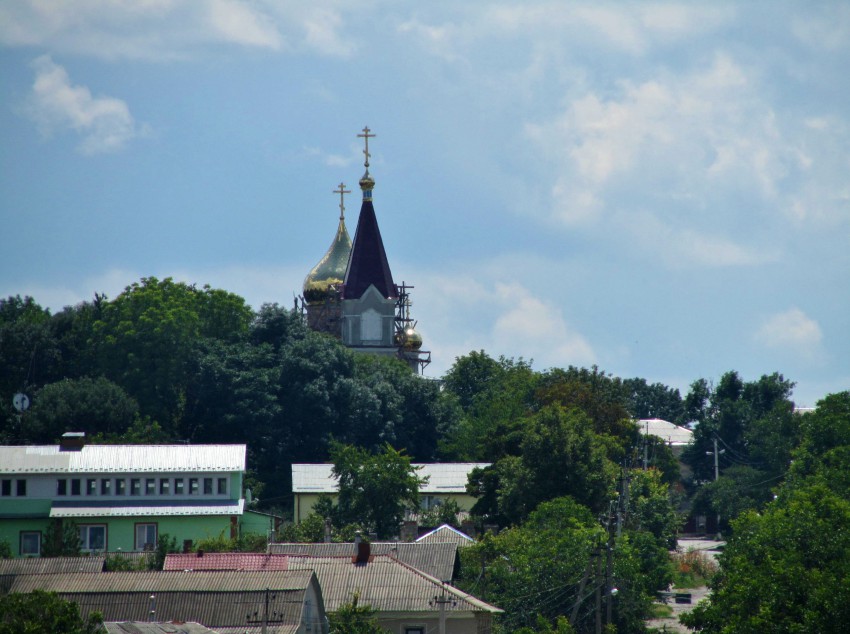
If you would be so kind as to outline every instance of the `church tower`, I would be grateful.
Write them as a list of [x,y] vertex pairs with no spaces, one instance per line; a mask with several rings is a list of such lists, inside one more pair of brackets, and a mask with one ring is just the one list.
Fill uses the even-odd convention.
[[422,338],[415,329],[416,324],[410,316],[411,303],[408,291],[412,287],[403,283],[399,286],[395,284],[384,247],[373,204],[374,179],[369,172],[369,139],[375,137],[366,126],[358,137],[365,140],[365,173],[359,182],[362,193],[362,203],[353,242],[349,238],[345,228],[343,196],[347,192],[342,183],[336,193],[340,194],[340,222],[335,240],[326,254],[305,279],[303,303],[306,307],[308,325],[315,330],[332,334],[340,338],[347,347],[360,352],[399,357],[419,374],[430,361],[430,352],[421,350]]

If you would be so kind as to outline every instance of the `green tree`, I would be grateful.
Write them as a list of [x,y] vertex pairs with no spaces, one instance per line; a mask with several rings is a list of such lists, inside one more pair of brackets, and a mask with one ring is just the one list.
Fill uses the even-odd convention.
[[328,615],[330,627],[329,634],[385,634],[386,630],[379,626],[377,617],[378,609],[360,603],[360,590],[353,592],[351,599],[339,607],[337,611]]
[[56,443],[65,431],[84,431],[88,434],[121,434],[130,427],[138,412],[138,404],[121,387],[103,377],[93,378],[84,377],[79,379],[66,379],[46,385],[33,395],[32,410],[28,418],[28,436],[32,442],[44,444]]
[[94,612],[84,619],[82,618],[77,604],[60,598],[56,593],[37,590],[31,593],[13,593],[0,597],[0,634],[95,634],[100,631],[103,620],[100,613]]
[[675,423],[681,423],[685,412],[684,404],[678,389],[672,388],[660,383],[649,384],[644,378],[623,379],[623,385],[627,394],[628,411],[633,418],[638,419],[658,418]]
[[339,524],[358,523],[368,531],[377,533],[379,540],[396,536],[406,511],[419,509],[419,488],[425,481],[417,475],[409,457],[402,451],[397,451],[387,443],[378,454],[349,445],[335,444],[332,450],[333,474],[339,481],[339,492],[336,510]]
[[199,341],[206,338],[228,341],[246,340],[253,314],[242,298],[224,291],[175,282],[170,277],[161,281],[151,276],[131,285],[113,301],[104,306],[101,318],[93,324],[94,334],[91,343],[95,348],[101,371],[137,399],[143,414],[151,416],[167,427],[176,426],[181,420],[185,408],[188,371]]
[[54,518],[49,523],[44,533],[44,538],[42,546],[42,557],[70,556],[79,556],[81,552],[82,541],[76,523],[71,520],[63,521],[62,519]]

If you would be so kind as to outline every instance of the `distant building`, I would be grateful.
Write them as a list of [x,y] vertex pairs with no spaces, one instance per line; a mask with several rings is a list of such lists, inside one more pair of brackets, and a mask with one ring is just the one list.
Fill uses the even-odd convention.
[[[327,551],[333,546],[333,554],[318,555],[302,554],[272,555],[267,556],[286,563],[273,563],[273,567],[285,566],[288,571],[313,571],[318,579],[327,612],[332,614],[351,600],[355,593],[359,593],[359,603],[377,609],[378,624],[388,632],[403,634],[424,634],[428,632],[444,632],[448,634],[491,634],[492,618],[502,610],[454,587],[436,577],[406,563],[391,550],[386,554],[375,554],[372,544],[364,541],[358,544],[326,544],[306,545]],[[221,553],[207,556],[168,555],[165,567],[175,570],[235,569],[246,564],[238,553]],[[423,545],[417,549],[423,554],[430,552],[432,546]],[[260,559],[254,559],[255,564],[265,566]],[[421,545],[407,544],[412,550]],[[214,573],[193,572],[186,575]]]
[[[469,511],[477,499],[465,492],[469,474],[474,468],[486,468],[491,463],[418,463],[411,466],[418,467],[417,476],[428,478],[428,482],[420,487],[420,502],[422,510],[428,510],[448,499],[455,501],[462,511]],[[311,513],[320,496],[324,494],[334,497],[338,494],[338,480],[332,475],[333,464],[292,464],[292,482],[294,502],[294,522],[299,523]]]
[[348,348],[365,353],[399,357],[419,373],[430,361],[430,353],[421,349],[423,341],[410,314],[409,285],[395,285],[384,247],[373,204],[374,179],[369,172],[369,139],[374,137],[367,126],[359,136],[365,140],[365,173],[359,182],[363,195],[362,204],[353,243],[349,237],[344,218],[344,194],[349,193],[342,182],[335,192],[340,194],[340,215],[337,231],[329,249],[304,280],[302,302],[310,328],[338,337]]
[[[194,622],[209,628],[218,633],[249,634],[327,634],[328,627],[322,590],[313,571],[302,569],[297,570],[273,571],[157,572],[125,572],[22,575],[15,578],[11,586],[11,592],[29,592],[40,590],[55,592],[63,599],[77,603],[84,618],[94,611],[101,612],[106,622],[154,621],[161,622]],[[175,633],[181,630],[163,626],[162,631]],[[128,627],[108,631],[139,632]],[[157,629],[148,629],[141,632],[156,633]]]
[[685,447],[693,441],[693,431],[684,427],[678,426],[673,423],[660,419],[655,418],[653,419],[642,419],[637,421],[641,435],[650,435],[658,437],[668,445],[676,458],[679,459]]
[[199,539],[218,536],[235,537],[241,533],[259,533],[266,536],[273,527],[273,517],[246,510],[242,490],[246,461],[246,445],[85,445],[84,434],[65,434],[60,445],[36,446],[0,446],[0,540],[9,541],[14,555],[22,557],[40,557],[49,531],[61,530],[62,522],[73,521],[78,529],[83,553],[102,553],[106,551],[142,551],[155,549],[158,536],[165,534],[177,539],[178,546],[187,547]]

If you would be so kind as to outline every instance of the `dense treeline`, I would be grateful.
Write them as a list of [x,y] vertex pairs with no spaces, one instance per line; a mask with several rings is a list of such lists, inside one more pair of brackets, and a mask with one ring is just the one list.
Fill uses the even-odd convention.
[[[0,443],[55,443],[62,432],[83,430],[96,442],[247,443],[251,485],[265,507],[289,512],[291,462],[325,462],[341,456],[382,472],[382,455],[408,461],[487,461],[491,466],[473,473],[467,488],[479,499],[472,512],[479,526],[495,529],[464,554],[460,585],[507,610],[500,626],[504,632],[593,631],[593,591],[618,585],[616,601],[608,591],[602,601],[617,632],[639,632],[655,592],[671,582],[668,553],[682,524],[682,508],[721,519],[721,530],[732,537],[724,568],[716,583],[718,600],[747,604],[738,593],[765,589],[747,586],[746,539],[794,541],[776,526],[792,526],[797,512],[804,512],[813,533],[846,519],[850,414],[847,393],[830,397],[811,415],[794,414],[792,383],[776,372],[749,382],[731,370],[716,382],[698,378],[683,398],[676,389],[639,378],[619,379],[595,367],[536,370],[523,359],[492,358],[481,350],[458,358],[441,382],[422,379],[397,360],[353,354],[333,338],[307,330],[299,313],[268,304],[255,313],[234,293],[146,277],[112,300],[102,296],[52,315],[30,298],[0,299]],[[693,476],[681,483],[679,467],[666,443],[642,437],[635,419],[656,417],[694,426],[694,441],[683,457]],[[333,511],[341,523],[367,523],[368,499],[352,500]],[[693,624],[714,632],[725,608],[699,610]],[[832,561],[847,562],[846,539],[824,547]],[[33,406],[21,416],[12,408],[12,394],[27,392]],[[810,560],[825,561],[820,554],[794,564],[803,575]],[[829,501],[828,514],[811,506],[819,498]],[[323,518],[307,526],[321,533]]]

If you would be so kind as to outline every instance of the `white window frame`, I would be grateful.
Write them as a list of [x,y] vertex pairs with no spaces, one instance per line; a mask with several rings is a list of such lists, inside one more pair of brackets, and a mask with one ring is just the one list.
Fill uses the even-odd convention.
[[[21,557],[41,557],[42,537],[41,531],[21,531],[20,534],[19,548]],[[24,541],[25,537],[29,537],[34,535],[37,539],[37,546],[35,551],[25,551],[24,546]]]
[[[105,552],[107,548],[108,529],[106,524],[79,524],[78,526],[81,543],[81,552]],[[92,536],[92,531],[95,529],[103,529],[103,540],[102,547],[96,548],[91,548]]]
[[[156,548],[158,536],[158,527],[157,523],[136,523],[134,529],[134,546],[136,551],[148,551],[153,550]],[[147,539],[151,530],[153,531],[153,541],[147,541]],[[150,547],[146,547],[149,543]]]

